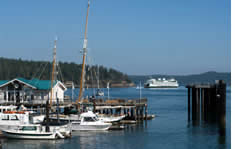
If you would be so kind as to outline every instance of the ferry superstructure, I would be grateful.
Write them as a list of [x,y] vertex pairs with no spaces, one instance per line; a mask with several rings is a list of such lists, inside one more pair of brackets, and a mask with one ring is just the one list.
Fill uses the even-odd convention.
[[145,88],[178,88],[179,86],[178,82],[176,81],[178,80],[172,79],[158,78],[158,80],[152,78],[152,79],[147,80],[145,84],[144,85]]

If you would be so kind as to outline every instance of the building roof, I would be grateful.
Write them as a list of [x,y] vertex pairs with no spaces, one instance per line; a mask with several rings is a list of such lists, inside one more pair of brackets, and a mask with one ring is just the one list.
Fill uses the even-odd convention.
[[[29,80],[22,78],[16,78],[12,80],[0,80],[0,87],[2,87],[12,82],[17,81],[18,81],[31,87],[38,90],[50,90],[51,88],[51,80],[43,80],[35,79]],[[53,82],[53,87],[57,84],[59,83],[61,87],[65,90],[66,90],[66,87],[59,81],[57,80]]]

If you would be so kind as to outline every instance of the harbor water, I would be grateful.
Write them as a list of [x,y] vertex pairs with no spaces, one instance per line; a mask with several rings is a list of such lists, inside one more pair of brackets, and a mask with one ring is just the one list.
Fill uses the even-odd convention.
[[[101,131],[91,132],[87,131],[83,132],[73,132],[71,139],[33,141],[34,140],[18,140],[1,138],[1,148],[6,149],[28,149],[49,149],[53,148],[70,149],[94,149],[92,148],[101,149],[145,149],[199,149],[226,149],[231,148],[231,92],[230,88],[227,88],[226,111],[226,137],[219,137],[218,129],[216,124],[202,124],[199,126],[194,127],[188,122],[187,111],[187,88],[181,87],[177,89],[141,89],[142,97],[146,97],[148,100],[148,114],[155,114],[156,118],[152,120],[146,121],[136,124],[127,125],[124,130],[106,131]],[[139,90],[135,88],[110,88],[109,91],[110,97],[123,98],[139,98]],[[88,89],[86,93],[91,95],[93,91],[92,89]],[[71,95],[71,90],[67,90],[67,94]],[[105,95],[107,95],[107,89],[104,89]],[[76,96],[79,90],[75,90]]]

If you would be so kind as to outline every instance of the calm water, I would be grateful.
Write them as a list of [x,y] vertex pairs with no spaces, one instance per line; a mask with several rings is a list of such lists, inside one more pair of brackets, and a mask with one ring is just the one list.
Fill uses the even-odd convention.
[[[129,149],[171,149],[217,149],[223,149],[231,148],[231,100],[230,87],[227,91],[227,104],[226,127],[226,135],[225,140],[219,137],[217,128],[214,126],[207,126],[207,125],[196,127],[192,127],[187,120],[187,91],[184,87],[177,89],[142,89],[142,96],[148,98],[148,106],[149,104],[148,112],[157,115],[155,119],[135,125],[129,125],[125,130],[117,131],[91,132],[79,132],[73,133],[73,137],[70,139],[62,140],[46,141],[15,140],[1,139],[2,148],[6,149],[15,148],[19,149],[27,148],[38,149],[61,148],[70,149],[74,148],[79,149],[91,149],[95,148],[102,149],[106,148],[109,149],[118,149],[122,148]],[[123,88],[121,89],[110,89],[110,96],[115,97],[139,97],[139,91],[134,88]],[[70,94],[71,90],[66,93]],[[91,89],[87,92],[91,93]]]

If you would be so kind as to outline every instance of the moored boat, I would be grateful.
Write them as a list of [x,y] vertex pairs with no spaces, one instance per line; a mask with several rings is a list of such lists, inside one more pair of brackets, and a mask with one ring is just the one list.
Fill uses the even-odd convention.
[[97,118],[96,114],[95,114],[91,111],[87,111],[89,112],[82,113],[80,116],[80,121],[77,121],[71,122],[72,126],[71,127],[72,131],[81,131],[86,130],[84,131],[97,130],[108,130],[112,125],[112,123],[108,123],[104,122],[101,120]]
[[7,138],[20,139],[40,139],[38,140],[45,139],[55,139],[64,138],[64,136],[56,129],[51,130],[47,131],[46,132],[46,128],[41,125],[36,124],[32,124],[30,125],[21,125],[20,127],[13,129],[8,129],[2,130],[3,135],[7,137]]
[[99,120],[100,120],[107,123],[119,122],[120,121],[126,117],[126,115],[116,115],[118,116],[112,115],[108,115],[100,114],[96,114]]

